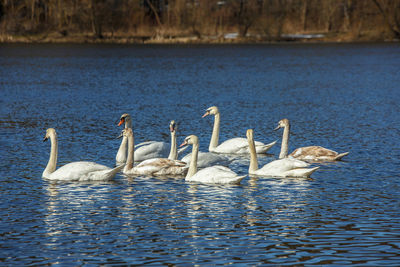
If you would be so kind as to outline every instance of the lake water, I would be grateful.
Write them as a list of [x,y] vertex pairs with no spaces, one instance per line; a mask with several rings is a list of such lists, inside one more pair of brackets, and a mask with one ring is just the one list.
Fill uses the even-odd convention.
[[[0,49],[0,136],[1,158],[0,193],[0,265],[122,265],[127,264],[178,265],[182,266],[239,264],[262,265],[321,265],[398,266],[400,261],[400,48],[398,44],[325,44],[164,46],[106,45],[2,45]],[[90,160],[113,167],[120,140],[115,139],[121,129],[116,124],[121,114],[127,112],[132,114],[136,141],[157,140],[169,142],[168,124],[172,118],[178,122],[178,144],[189,134],[199,135],[201,151],[207,150],[212,128],[213,118],[201,118],[206,108],[217,104],[221,113],[220,141],[239,136],[244,138],[247,128],[254,128],[255,139],[265,142],[279,141],[259,163],[264,164],[278,157],[282,131],[273,131],[280,119],[288,118],[291,122],[290,152],[299,146],[319,145],[350,154],[341,162],[325,164],[308,179],[245,178],[240,185],[230,186],[192,184],[181,179],[128,177],[118,174],[113,182],[91,183],[52,183],[40,178],[49,156],[50,144],[42,142],[47,127],[56,128],[59,139],[59,166],[73,161]],[[249,158],[243,157],[233,162],[229,167],[240,174],[247,174]]]

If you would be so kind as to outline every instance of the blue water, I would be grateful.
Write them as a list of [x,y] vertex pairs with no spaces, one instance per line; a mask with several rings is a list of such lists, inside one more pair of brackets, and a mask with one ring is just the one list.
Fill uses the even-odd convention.
[[[178,265],[182,266],[240,264],[263,265],[321,265],[398,266],[400,261],[400,47],[396,44],[329,44],[160,46],[86,45],[2,45],[0,49],[0,145],[1,149],[0,202],[0,265],[118,265],[129,264]],[[319,145],[350,154],[341,162],[322,164],[310,179],[246,178],[237,186],[220,186],[188,183],[181,179],[116,176],[115,181],[98,183],[52,183],[40,178],[49,156],[50,144],[42,142],[47,127],[56,128],[59,139],[59,166],[72,161],[89,160],[113,167],[120,140],[115,139],[121,129],[116,124],[121,114],[127,112],[132,114],[136,141],[157,140],[169,142],[168,127],[171,118],[178,122],[178,144],[189,134],[199,135],[201,151],[207,151],[213,121],[211,117],[201,118],[206,108],[216,104],[221,112],[221,141],[237,136],[244,137],[248,128],[254,128],[256,140],[267,142],[280,140],[282,131],[273,131],[280,119],[288,118],[291,122],[290,152],[299,146]],[[244,157],[231,163],[230,168],[240,174],[247,174],[248,158]],[[260,166],[278,157],[281,141],[259,160]]]

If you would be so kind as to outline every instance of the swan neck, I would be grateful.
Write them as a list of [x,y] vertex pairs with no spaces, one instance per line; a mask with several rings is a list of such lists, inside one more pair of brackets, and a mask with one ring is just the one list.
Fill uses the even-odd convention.
[[173,160],[177,160],[178,155],[177,151],[176,134],[175,132],[171,132],[171,143],[170,152],[168,158],[169,159]]
[[53,173],[56,169],[57,160],[58,154],[58,140],[56,135],[55,134],[50,136],[51,148],[49,160],[47,165],[42,175],[46,177],[49,174]]
[[214,124],[211,138],[209,146],[209,151],[213,151],[218,145],[219,141],[220,120],[220,114],[219,112],[214,115]]
[[193,176],[197,171],[197,161],[198,157],[199,145],[198,143],[194,143],[192,149],[191,159],[187,175],[186,174],[186,178],[189,178]]
[[254,138],[248,138],[249,149],[250,153],[250,158],[249,173],[256,171],[258,169],[258,165],[257,156],[255,145]]
[[122,140],[117,153],[116,158],[117,161],[124,161],[126,158],[126,149],[127,143],[128,141],[126,136],[123,136]]
[[130,118],[129,120],[125,120],[125,128],[132,128],[132,121]]
[[133,133],[132,135],[128,135],[127,140],[128,138],[128,155],[125,167],[124,168],[124,172],[126,172],[132,169],[133,168],[134,158],[134,140]]
[[288,146],[290,130],[290,125],[286,125],[284,128],[282,140],[281,147],[280,156],[279,154],[279,159],[281,159],[287,157],[288,153]]

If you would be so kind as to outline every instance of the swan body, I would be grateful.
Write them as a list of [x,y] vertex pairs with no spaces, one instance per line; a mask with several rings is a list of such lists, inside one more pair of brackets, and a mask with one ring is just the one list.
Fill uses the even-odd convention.
[[313,146],[303,147],[295,149],[292,153],[288,155],[288,146],[290,130],[290,124],[288,119],[283,119],[278,122],[278,126],[274,129],[276,130],[284,127],[281,149],[280,153],[279,158],[284,158],[286,157],[310,161],[334,161],[339,160],[343,157],[349,154],[349,152],[339,153],[335,151],[319,146]]
[[157,158],[164,158],[168,157],[169,150],[170,146],[167,143],[159,141],[146,141],[148,142],[144,142],[137,145],[137,148],[135,148],[135,161],[143,161],[148,159]]
[[[134,141],[133,132],[131,128],[125,128],[123,131],[123,135],[127,137],[128,141],[128,155],[125,167],[123,173],[127,175],[151,175],[149,176],[185,175],[188,169],[186,163],[181,161],[172,159],[164,158],[158,158],[148,159],[142,162],[135,166],[133,166],[134,158]],[[175,153],[176,153],[176,138],[172,138],[174,141],[171,146],[171,154],[173,154],[173,149],[175,146]],[[175,134],[172,135],[175,136]]]
[[[214,115],[214,124],[211,138],[209,146],[209,151],[216,153],[239,154],[248,154],[249,152],[248,143],[246,139],[238,137],[227,140],[220,144],[219,143],[220,116],[219,109],[215,106],[211,106],[213,107],[208,108],[203,116],[203,118],[209,115]],[[255,143],[256,149],[256,153],[260,154],[265,153],[276,143],[276,141],[266,144],[256,141]]]
[[199,144],[198,137],[194,135],[189,135],[191,136],[186,137],[184,142],[180,145],[182,146],[191,144],[193,146],[192,148],[191,159],[189,169],[185,178],[186,181],[195,182],[205,183],[220,184],[238,184],[247,176],[239,176],[234,172],[228,168],[223,166],[218,165],[205,168],[197,172],[197,164],[199,148]]
[[58,153],[58,143],[56,131],[52,128],[48,128],[44,140],[50,139],[51,143],[51,147],[50,158],[45,170],[42,175],[43,178],[51,180],[72,181],[104,181],[112,179],[124,166],[120,166],[113,169],[103,165],[92,162],[82,161],[69,163],[63,166],[56,170],[56,166]]
[[255,148],[252,129],[248,129],[246,133],[247,139],[249,144],[251,160],[250,158],[249,174],[254,175],[260,176],[281,177],[308,177],[315,171],[320,167],[311,168],[307,168],[310,164],[299,160],[290,158],[286,158],[275,160],[263,166],[262,168],[258,169],[257,157],[257,153],[255,152]]
[[[203,168],[218,164],[224,166],[228,165],[230,161],[229,158],[223,155],[217,154],[210,152],[203,152],[199,151],[198,154],[197,168]],[[181,160],[187,163],[187,165],[190,165],[191,157],[191,153],[185,155]]]

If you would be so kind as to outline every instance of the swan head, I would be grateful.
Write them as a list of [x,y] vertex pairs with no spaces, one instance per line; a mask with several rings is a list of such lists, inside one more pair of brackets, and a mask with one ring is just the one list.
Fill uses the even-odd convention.
[[285,118],[285,119],[280,120],[278,123],[278,126],[273,130],[279,130],[277,129],[288,127],[289,125],[289,120]]
[[180,146],[180,147],[188,145],[198,144],[199,140],[198,142],[198,137],[195,135],[189,135],[191,136],[187,136],[184,141]]
[[171,120],[169,127],[170,127],[170,131],[171,133],[175,133],[177,129],[177,126],[175,121],[173,120]]
[[52,135],[56,136],[56,132],[54,128],[49,128],[46,130],[46,134],[43,140],[43,142],[49,139]]
[[253,140],[254,137],[253,136],[254,132],[253,129],[248,129],[246,132],[246,136],[248,140]]
[[121,115],[120,120],[118,124],[118,126],[123,125],[121,124],[125,123],[125,128],[133,127],[132,126],[132,121],[131,116],[127,113],[125,113]]
[[207,109],[205,113],[202,117],[203,118],[209,115],[215,115],[219,113],[218,107],[217,106],[213,106],[211,107],[210,107]]

